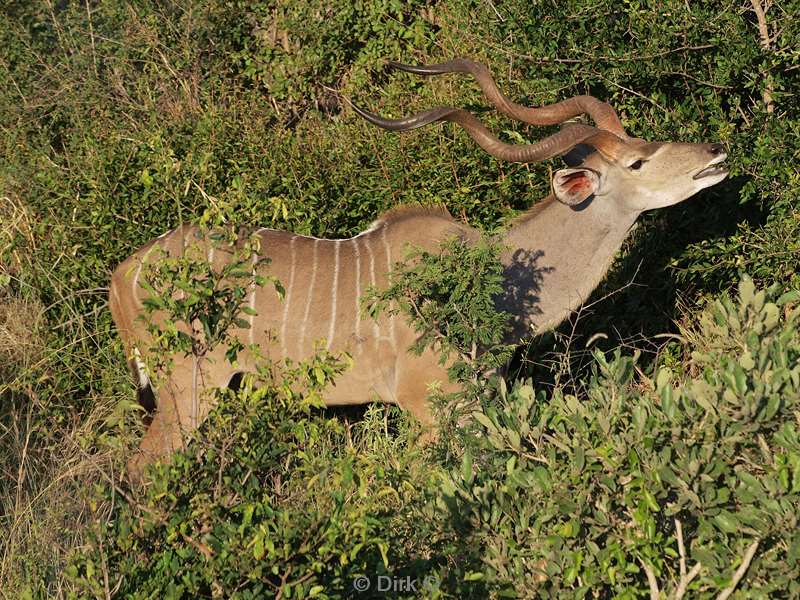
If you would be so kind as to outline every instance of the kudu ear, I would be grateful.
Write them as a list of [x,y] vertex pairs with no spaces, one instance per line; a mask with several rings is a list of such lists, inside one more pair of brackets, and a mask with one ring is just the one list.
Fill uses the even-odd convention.
[[600,183],[600,178],[598,173],[593,170],[585,168],[567,168],[555,172],[553,178],[553,189],[556,199],[565,204],[571,206],[578,205],[599,191]]

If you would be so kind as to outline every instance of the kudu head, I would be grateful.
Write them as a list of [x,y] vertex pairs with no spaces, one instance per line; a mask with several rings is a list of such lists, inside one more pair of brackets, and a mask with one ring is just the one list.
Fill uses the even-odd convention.
[[474,76],[488,100],[504,114],[533,125],[557,125],[586,112],[596,125],[568,124],[556,133],[533,144],[514,145],[501,142],[472,114],[460,108],[440,107],[402,119],[386,119],[354,106],[354,110],[371,123],[390,130],[405,131],[438,121],[450,121],[462,126],[482,148],[497,158],[513,162],[537,162],[562,154],[570,167],[554,172],[552,185],[555,198],[561,202],[578,209],[594,199],[614,204],[608,208],[627,213],[637,213],[678,203],[687,199],[699,191],[723,180],[728,172],[718,165],[727,157],[721,145],[665,142],[647,142],[627,135],[615,111],[610,105],[591,96],[576,96],[555,104],[536,108],[522,106],[509,100],[500,92],[487,68],[481,64],[461,58],[439,64],[426,66],[412,66],[390,61],[389,67],[421,75],[434,75],[448,73],[468,73]]

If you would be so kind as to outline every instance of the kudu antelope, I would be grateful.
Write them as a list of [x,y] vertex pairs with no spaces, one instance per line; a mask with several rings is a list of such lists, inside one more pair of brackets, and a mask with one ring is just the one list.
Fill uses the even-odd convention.
[[[374,125],[400,132],[442,120],[459,124],[484,150],[499,159],[516,162],[536,162],[563,154],[572,167],[554,172],[551,195],[537,203],[498,236],[505,248],[506,292],[497,302],[514,317],[514,340],[553,328],[588,298],[608,270],[614,256],[641,212],[675,204],[724,179],[728,173],[717,165],[727,158],[721,145],[645,141],[627,136],[613,107],[591,96],[577,96],[549,106],[530,108],[511,102],[499,91],[486,67],[462,58],[431,66],[389,65],[417,74],[469,73],[476,79],[488,100],[504,114],[533,125],[555,125],[587,112],[596,125],[570,124],[534,144],[512,145],[501,142],[473,115],[459,108],[441,107],[403,119],[390,120],[354,107],[355,111]],[[255,344],[270,358],[302,359],[312,353],[315,340],[323,339],[330,350],[350,352],[355,364],[326,392],[327,405],[359,404],[378,399],[401,406],[426,425],[432,422],[426,398],[428,386],[435,381],[447,382],[446,372],[431,351],[417,357],[407,351],[416,335],[402,318],[385,315],[375,322],[362,316],[358,300],[369,285],[382,286],[393,263],[402,259],[406,243],[433,250],[449,235],[474,240],[479,233],[438,208],[399,208],[383,214],[365,232],[346,240],[319,239],[266,228],[259,230],[261,254],[271,260],[267,270],[284,284],[286,292],[282,301],[272,289],[252,287],[248,300],[257,313],[236,335],[245,344]],[[189,243],[196,243],[194,226],[182,226],[143,246],[114,271],[110,290],[110,308],[142,389],[150,383],[143,359],[150,343],[142,319],[144,291],[138,279],[155,246],[172,256],[181,255]],[[182,446],[182,432],[198,423],[191,411],[191,359],[177,357],[168,380],[155,391],[158,407],[141,444],[140,452],[128,465],[134,476],[145,463]],[[228,385],[234,375],[252,368],[252,360],[245,351],[234,368],[225,358],[223,347],[205,361],[199,380],[203,390]],[[217,266],[226,260],[226,253],[207,245],[208,259]],[[200,417],[208,412],[207,402],[201,406]]]

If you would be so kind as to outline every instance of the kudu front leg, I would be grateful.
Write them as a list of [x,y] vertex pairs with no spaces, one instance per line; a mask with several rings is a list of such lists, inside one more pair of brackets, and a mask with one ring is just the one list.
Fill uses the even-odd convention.
[[420,442],[424,444],[435,442],[439,434],[430,397],[432,393],[433,386],[437,386],[442,393],[447,394],[460,390],[457,384],[450,381],[446,369],[438,364],[438,356],[430,350],[426,350],[421,356],[407,353],[398,360],[396,390],[395,395],[397,404],[417,419],[423,427]]

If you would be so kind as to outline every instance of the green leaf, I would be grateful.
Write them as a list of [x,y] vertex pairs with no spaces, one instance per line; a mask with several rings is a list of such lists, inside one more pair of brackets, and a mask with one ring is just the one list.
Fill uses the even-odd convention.
[[477,412],[470,413],[474,419],[480,423],[483,427],[489,431],[496,431],[495,425],[492,422],[484,413]]
[[735,515],[726,510],[723,510],[713,518],[714,523],[723,531],[727,533],[736,533],[740,528],[739,522]]
[[470,451],[466,449],[462,458],[461,469],[461,475],[462,479],[467,486],[471,486],[473,482],[474,478],[472,458]]
[[800,290],[792,290],[783,294],[777,299],[775,303],[777,306],[781,306],[792,303],[800,302]]

